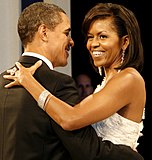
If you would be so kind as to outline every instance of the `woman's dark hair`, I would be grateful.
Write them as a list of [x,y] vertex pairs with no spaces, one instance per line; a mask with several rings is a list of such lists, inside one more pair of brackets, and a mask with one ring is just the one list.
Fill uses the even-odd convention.
[[133,67],[139,71],[140,72],[141,72],[143,68],[144,58],[143,52],[143,48],[141,40],[140,30],[138,22],[133,12],[123,6],[118,4],[106,3],[99,3],[96,5],[91,9],[88,12],[85,16],[84,20],[82,24],[82,30],[85,37],[87,37],[88,31],[90,28],[91,24],[100,19],[105,19],[111,17],[113,18],[113,24],[116,28],[118,36],[121,38],[126,35],[128,35],[129,39],[129,45],[125,52],[124,62],[123,63],[118,69],[123,69],[127,67]]

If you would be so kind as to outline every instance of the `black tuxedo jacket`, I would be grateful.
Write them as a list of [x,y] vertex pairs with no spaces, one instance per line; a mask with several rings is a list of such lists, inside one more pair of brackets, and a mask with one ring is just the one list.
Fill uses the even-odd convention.
[[[42,109],[37,106],[37,103],[32,97],[24,88],[20,86],[16,86],[9,89],[5,89],[4,85],[10,82],[6,80],[1,76],[8,73],[5,72],[0,75],[0,160],[72,160],[119,160],[142,160],[142,157],[128,147],[121,145],[115,145],[108,141],[103,142],[101,137],[99,139],[94,130],[90,125],[81,129],[73,131],[65,131],[50,118]],[[49,69],[47,65],[44,62],[41,67],[36,71],[34,75],[37,80],[48,90],[57,97],[68,103],[72,105],[76,104],[79,100],[77,89],[73,80],[70,76]],[[19,60],[24,66],[28,67],[34,64],[38,59],[33,57],[23,56]]]

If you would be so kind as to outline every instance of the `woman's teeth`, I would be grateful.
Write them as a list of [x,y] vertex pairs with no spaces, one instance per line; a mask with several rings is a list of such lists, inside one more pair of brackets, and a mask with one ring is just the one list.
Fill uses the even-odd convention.
[[97,57],[102,55],[103,53],[98,51],[94,51],[93,53],[94,57]]

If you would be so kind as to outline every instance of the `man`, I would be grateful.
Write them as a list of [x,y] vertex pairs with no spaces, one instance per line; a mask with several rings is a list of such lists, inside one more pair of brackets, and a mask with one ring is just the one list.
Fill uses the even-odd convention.
[[[28,92],[23,88],[19,86],[8,89],[4,89],[4,85],[9,83],[9,81],[3,79],[4,71],[0,77],[0,133],[0,160],[71,160],[69,159],[77,160],[93,160],[104,159],[112,160],[117,159],[117,155],[121,153],[122,155],[121,159],[125,160],[125,154],[130,155],[129,160],[130,160],[139,155],[132,151],[128,150],[129,147],[113,145],[111,142],[104,143],[101,138],[98,138],[93,128],[89,126],[79,130],[68,132],[70,131],[65,131],[59,126],[42,110],[38,107],[36,102]],[[18,32],[24,48],[24,52],[19,60],[23,65],[28,67],[32,65],[41,58],[43,62],[42,66],[35,72],[35,78],[47,89],[59,98],[72,105],[76,104],[79,101],[77,89],[73,80],[71,77],[55,71],[52,68],[59,66],[64,66],[67,64],[68,52],[70,48],[75,44],[69,35],[71,29],[69,20],[65,13],[62,9],[55,5],[42,2],[37,2],[24,9],[19,18],[18,25]],[[120,153],[114,151],[119,148]]]
[[80,100],[82,100],[88,96],[93,93],[94,89],[92,85],[92,82],[90,77],[88,77],[90,76],[84,73],[82,73],[78,75],[75,79],[78,89],[78,91],[80,96]]
[[[43,65],[37,73],[36,76],[44,86],[45,86],[57,96],[71,104],[75,104],[78,100],[78,94],[74,82],[70,77],[53,70],[53,67],[64,66],[67,64],[68,52],[74,43],[70,36],[70,25],[69,20],[64,11],[60,8],[52,4],[48,4],[41,2],[43,3],[36,3],[26,8],[21,14],[18,21],[18,32],[24,48],[24,52],[20,58],[19,61],[26,66],[32,66],[37,60],[42,59],[43,61]],[[72,159],[71,158],[54,131],[50,122],[51,120],[46,114],[36,107],[36,103],[32,97],[21,87],[17,87],[7,90],[3,87],[6,82],[1,75],[0,80],[0,143],[0,160],[5,160],[64,160]]]

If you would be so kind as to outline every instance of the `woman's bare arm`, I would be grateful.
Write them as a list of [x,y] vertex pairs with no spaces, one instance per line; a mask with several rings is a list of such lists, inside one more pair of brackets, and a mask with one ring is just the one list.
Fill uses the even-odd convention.
[[[123,106],[128,104],[129,103],[129,99],[131,99],[132,94],[128,94],[131,89],[132,91],[132,85],[129,84],[131,83],[129,79],[133,79],[132,78],[128,78],[128,82],[125,78],[125,83],[121,83],[119,82],[123,80],[118,78],[117,80],[114,80],[108,84],[107,85],[103,90],[89,96],[82,101],[78,104],[76,106],[72,107],[66,103],[60,100],[51,94],[48,97],[48,102],[46,103],[45,110],[63,129],[67,130],[71,130],[78,129],[104,119],[108,117],[119,110]],[[24,68],[21,64],[17,62],[17,66],[19,70],[16,72],[15,76],[7,75],[4,76],[4,78],[11,79],[15,80],[9,84],[4,87],[8,88],[11,87],[15,85],[21,85],[33,96],[36,101],[38,101],[40,95],[45,89],[32,75],[35,71],[41,64],[38,62],[33,66],[29,68]],[[125,85],[131,86],[126,89]],[[122,94],[126,94],[128,96],[126,96]],[[118,89],[118,85],[119,83],[119,87]]]

